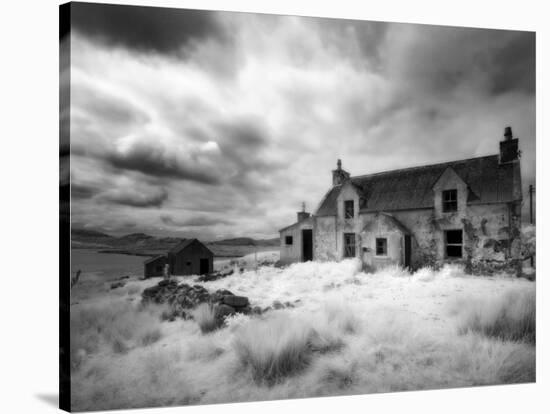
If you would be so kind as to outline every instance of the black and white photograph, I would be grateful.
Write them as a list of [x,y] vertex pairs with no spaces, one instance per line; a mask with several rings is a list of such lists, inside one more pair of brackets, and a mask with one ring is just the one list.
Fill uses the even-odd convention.
[[536,214],[536,36],[535,31],[426,24],[260,13],[72,2],[60,6],[60,116],[60,405],[63,410],[84,411],[251,402],[534,383],[536,379]]

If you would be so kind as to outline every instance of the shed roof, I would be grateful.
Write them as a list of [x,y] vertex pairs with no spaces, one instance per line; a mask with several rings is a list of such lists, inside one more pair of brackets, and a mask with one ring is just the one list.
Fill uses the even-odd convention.
[[182,239],[182,241],[177,245],[170,250],[169,249],[169,254],[177,254],[188,247],[189,246],[193,243],[196,242],[200,243],[203,247],[211,253],[213,254],[201,241],[195,238],[191,238],[193,239]]
[[157,255],[155,256],[150,258],[144,261],[144,264],[148,264],[153,262],[159,259],[166,259],[166,256],[164,255]]
[[[514,168],[520,168],[516,163],[500,164],[498,155],[482,157],[390,171],[354,177],[349,178],[353,184],[361,190],[361,194],[366,200],[365,205],[361,208],[360,212],[389,211],[428,208],[433,208],[433,186],[448,167],[452,168],[469,187],[468,204],[500,203],[516,201],[517,197],[514,193]],[[328,216],[336,214],[336,201],[342,187],[342,185],[332,187],[324,198],[317,212],[317,216]]]
[[298,221],[279,230],[280,233],[293,227],[302,224],[311,224],[313,218],[311,216],[308,217],[302,220]]

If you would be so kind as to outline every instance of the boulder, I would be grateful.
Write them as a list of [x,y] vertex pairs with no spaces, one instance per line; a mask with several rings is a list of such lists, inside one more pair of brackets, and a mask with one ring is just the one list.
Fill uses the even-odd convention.
[[220,304],[215,306],[214,311],[215,318],[220,326],[222,324],[226,317],[235,314],[236,312],[234,308],[228,305],[222,304]]
[[110,287],[111,289],[115,289],[121,287],[123,287],[125,284],[125,282],[119,281],[120,282],[115,282],[111,283]]
[[233,268],[229,270],[226,270],[218,271],[199,276],[197,280],[201,282],[205,282],[214,281],[232,275],[234,272]]
[[220,289],[211,294],[210,297],[210,302],[212,303],[216,303],[223,302],[224,295],[225,296],[233,296],[234,294],[228,290],[224,289]]
[[249,306],[249,301],[247,297],[243,296],[229,295],[225,295],[223,298],[223,303],[227,305],[231,306],[235,308],[241,308]]
[[252,308],[249,306],[244,306],[246,307],[241,307],[235,308],[235,310],[238,314],[239,313],[247,315],[251,313],[252,312]]
[[156,285],[146,289],[142,293],[142,304],[145,305],[149,303],[162,304],[168,304],[170,309],[163,314],[163,319],[173,321],[178,317],[187,319],[191,317],[191,310],[202,303],[210,303],[215,305],[215,315],[216,319],[223,322],[226,316],[236,313],[250,314],[253,311],[250,306],[248,298],[243,296],[237,296],[225,289],[221,289],[211,293],[201,285],[196,284],[192,286],[186,283],[178,284],[176,280],[162,280]]

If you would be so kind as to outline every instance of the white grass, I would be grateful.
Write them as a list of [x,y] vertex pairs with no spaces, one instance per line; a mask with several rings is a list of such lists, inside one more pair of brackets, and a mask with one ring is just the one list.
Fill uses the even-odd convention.
[[201,330],[201,332],[206,333],[211,332],[219,328],[215,315],[215,312],[213,306],[207,303],[202,303],[192,312],[192,316],[199,326]]
[[481,333],[487,336],[514,341],[523,341],[535,343],[536,337],[536,307],[535,290],[534,289],[516,290],[511,290],[495,299],[485,301],[480,299],[467,301],[460,304],[459,332],[464,333],[471,331]]
[[[129,281],[127,291],[107,292],[73,306],[75,321],[73,361],[79,361],[73,373],[73,405],[76,410],[263,400],[300,397],[441,388],[535,381],[535,364],[534,327],[534,282],[506,277],[468,277],[457,267],[447,267],[437,272],[425,268],[412,275],[394,267],[374,274],[364,274],[355,260],[338,263],[302,263],[282,269],[263,267],[201,284],[210,290],[223,288],[249,297],[252,306],[269,307],[276,301],[292,303],[294,307],[271,311],[261,316],[234,315],[226,319],[227,326],[204,335],[197,321],[159,322],[159,309],[139,310],[135,285],[150,286],[152,281]],[[115,349],[118,338],[127,346],[123,351]],[[209,319],[211,309],[196,310]],[[160,338],[149,332],[159,328]]]

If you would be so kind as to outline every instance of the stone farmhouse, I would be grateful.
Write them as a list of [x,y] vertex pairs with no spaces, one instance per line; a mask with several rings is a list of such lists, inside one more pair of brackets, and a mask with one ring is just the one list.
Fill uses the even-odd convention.
[[518,138],[513,138],[511,128],[507,126],[498,154],[494,155],[365,175],[353,176],[342,168],[340,159],[332,173],[332,184],[313,215],[303,211],[298,213],[297,222],[280,230],[281,260],[283,264],[302,261],[337,261],[347,258],[360,258],[366,271],[392,265],[413,269],[428,265],[437,266],[449,262],[465,263],[467,271],[516,270],[520,268],[520,236],[522,196]]

